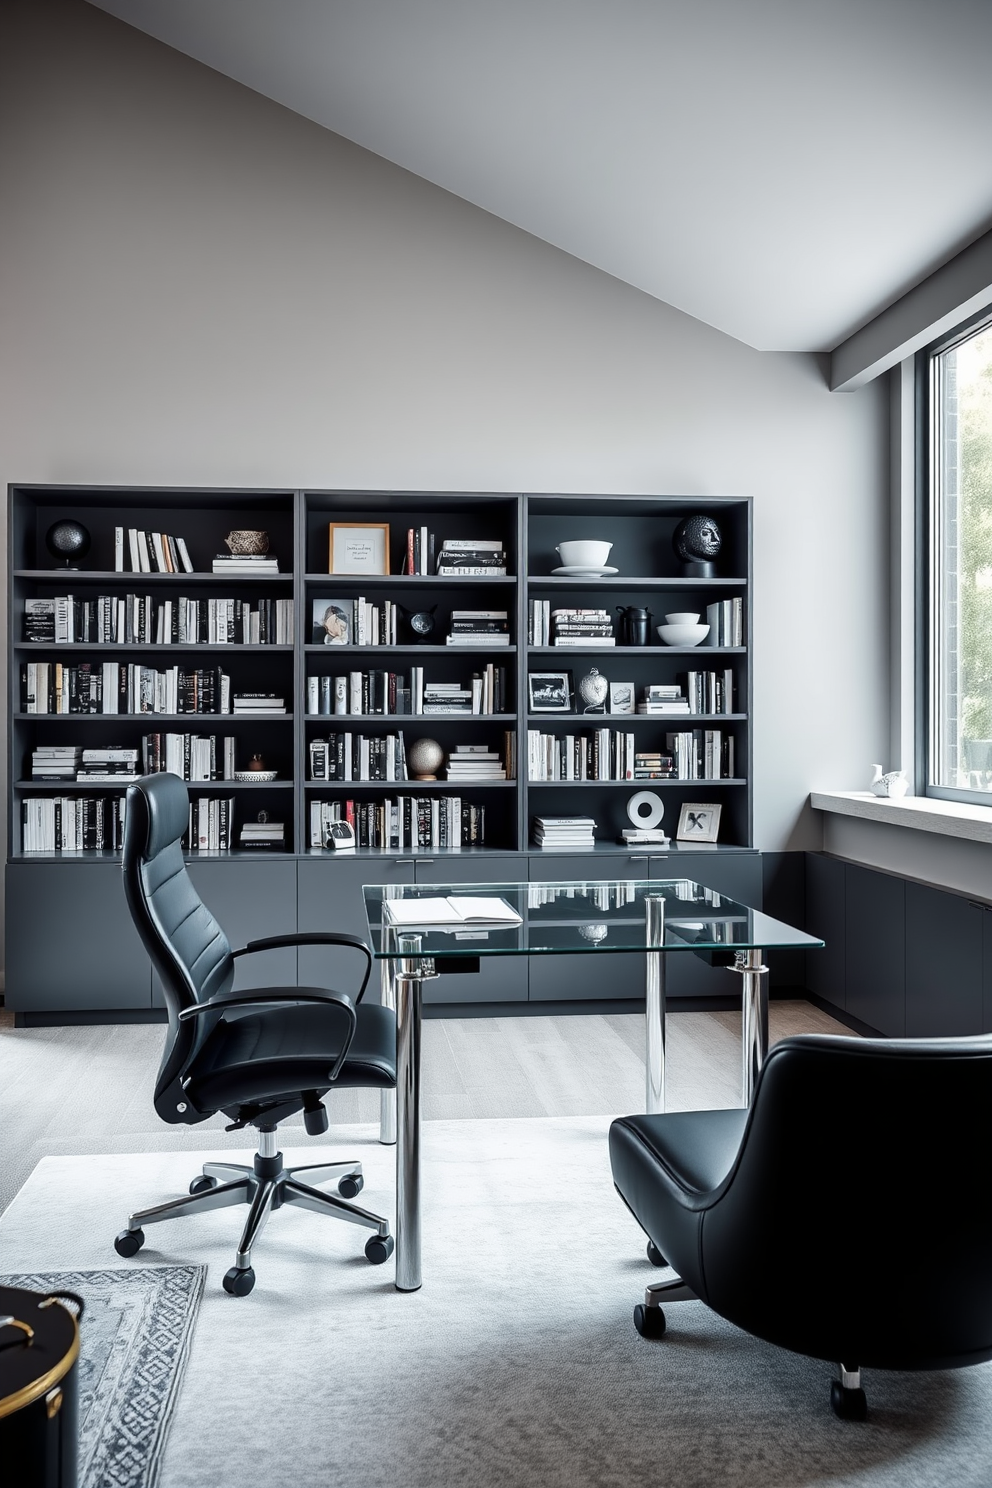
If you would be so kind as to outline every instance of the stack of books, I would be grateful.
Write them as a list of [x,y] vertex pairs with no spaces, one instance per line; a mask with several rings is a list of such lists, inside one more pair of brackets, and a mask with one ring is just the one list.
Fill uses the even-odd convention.
[[510,646],[508,611],[504,610],[452,610],[450,632],[445,643],[450,646],[495,647]]
[[506,554],[501,541],[474,539],[445,540],[437,560],[437,576],[466,577],[506,577]]
[[57,781],[61,779],[74,780],[82,758],[82,748],[74,746],[42,746],[35,749],[32,754],[31,769],[31,779],[39,781]]
[[139,750],[135,748],[110,746],[83,749],[76,780],[80,783],[124,784],[137,780],[141,773],[139,765]]
[[667,779],[674,777],[674,763],[672,754],[643,751],[635,752],[633,776],[634,780],[655,779]]
[[644,715],[665,715],[688,714],[690,710],[689,700],[683,693],[681,686],[675,685],[650,685],[644,689],[643,698],[637,703],[637,713]]
[[558,608],[551,613],[552,629],[552,644],[557,647],[565,646],[586,647],[613,647],[616,643],[612,621],[607,610],[590,608]]
[[232,695],[232,714],[264,714],[268,716],[284,715],[287,711],[284,697],[279,697],[274,694],[258,692],[244,692]]
[[446,777],[449,782],[507,780],[507,774],[498,752],[489,750],[484,746],[459,745],[448,755]]
[[253,576],[279,574],[279,563],[276,556],[269,554],[260,555],[238,554],[217,554],[212,561],[212,573],[217,574],[248,575]]
[[592,850],[595,846],[594,834],[596,823],[594,819],[582,817],[549,818],[534,817],[534,843],[543,849]]
[[156,573],[192,573],[194,569],[184,539],[157,532],[148,532],[132,528],[126,530],[119,525],[115,530],[115,572],[126,572],[125,557],[129,559],[131,572]]
[[417,711],[425,715],[455,715],[462,714],[471,715],[473,711],[473,694],[471,689],[462,688],[458,683],[428,683],[423,683],[421,705]]
[[285,850],[285,825],[281,822],[265,821],[245,822],[240,829],[240,847],[249,850]]

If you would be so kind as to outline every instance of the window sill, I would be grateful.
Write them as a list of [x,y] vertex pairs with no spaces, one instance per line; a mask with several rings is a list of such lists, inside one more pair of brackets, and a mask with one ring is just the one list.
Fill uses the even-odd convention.
[[814,809],[985,843],[992,843],[992,808],[922,797],[907,796],[901,799],[880,798],[869,792],[815,792],[810,793],[810,803]]

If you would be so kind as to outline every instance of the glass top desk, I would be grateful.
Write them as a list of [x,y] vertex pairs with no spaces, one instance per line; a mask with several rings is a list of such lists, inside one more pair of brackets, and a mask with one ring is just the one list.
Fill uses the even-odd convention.
[[[686,878],[663,881],[611,881],[363,886],[373,956],[382,963],[382,1002],[395,1009],[397,1020],[397,1091],[383,1093],[380,1140],[397,1144],[396,1287],[413,1291],[421,1285],[420,1206],[420,1114],[421,1010],[423,981],[448,972],[477,970],[482,957],[596,954],[600,943],[612,953],[627,952],[646,956],[646,1112],[665,1110],[665,957],[670,954],[696,954],[741,976],[742,999],[743,1105],[749,1105],[755,1079],[767,1052],[767,970],[762,963],[762,950],[773,948],[820,948],[823,942]],[[467,924],[441,928],[418,921],[413,901],[448,898],[504,901],[519,917],[519,923],[498,928]],[[404,924],[394,923],[388,902],[403,901]]]

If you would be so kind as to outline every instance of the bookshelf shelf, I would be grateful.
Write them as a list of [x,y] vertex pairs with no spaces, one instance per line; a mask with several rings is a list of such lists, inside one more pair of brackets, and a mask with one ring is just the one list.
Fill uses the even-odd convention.
[[449,794],[462,796],[469,792],[485,789],[516,789],[518,782],[514,780],[443,780],[427,781],[412,779],[400,781],[370,781],[366,780],[336,781],[308,780],[303,783],[306,791],[320,791],[335,790],[357,795],[370,789],[395,793],[415,794],[438,791]]
[[65,569],[50,568],[46,569],[22,569],[12,571],[13,578],[69,591],[82,585],[89,587],[97,584],[129,586],[133,589],[142,589],[150,585],[179,587],[208,585],[215,588],[234,585],[238,588],[275,585],[292,585],[294,580],[292,572],[256,574],[216,574],[209,571],[186,573],[150,573],[134,571]]
[[[117,654],[133,659],[136,653],[170,654],[180,658],[188,655],[190,648],[177,644],[79,642],[16,642],[12,649],[22,656],[40,655],[57,657],[71,652],[96,651],[102,655]],[[294,645],[232,643],[204,644],[195,645],[196,654],[224,655],[294,653]]]
[[587,590],[591,594],[601,588],[622,589],[634,591],[699,590],[741,589],[747,587],[747,579],[743,577],[723,577],[708,579],[692,577],[641,577],[630,575],[605,575],[599,578],[550,574],[542,575],[530,574],[527,579],[531,590],[550,588],[579,589]]
[[528,782],[530,790],[559,789],[563,788],[589,790],[624,788],[630,792],[643,789],[652,790],[659,788],[677,788],[684,791],[688,785],[697,794],[700,787],[729,786],[742,786],[747,784],[746,780],[740,777],[726,778],[701,777],[693,780],[670,778],[627,780],[564,780],[548,781],[532,780]]

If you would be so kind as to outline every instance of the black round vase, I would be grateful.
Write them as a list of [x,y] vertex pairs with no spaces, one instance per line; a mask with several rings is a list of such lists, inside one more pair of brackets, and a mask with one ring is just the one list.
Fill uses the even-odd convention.
[[60,561],[57,566],[71,569],[77,566],[76,560],[82,559],[89,551],[91,544],[90,534],[87,528],[77,521],[66,519],[53,524],[47,531],[45,540],[47,549],[53,558]]

